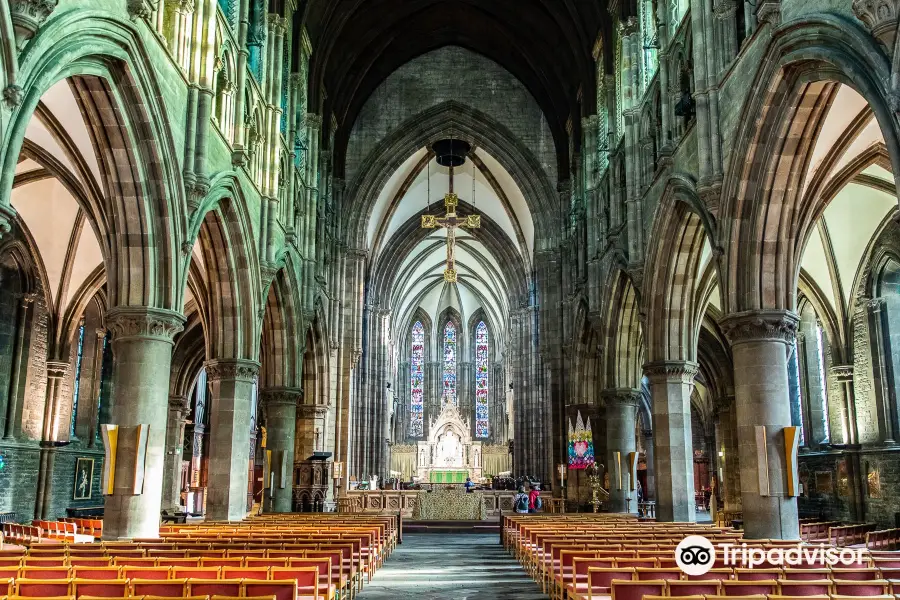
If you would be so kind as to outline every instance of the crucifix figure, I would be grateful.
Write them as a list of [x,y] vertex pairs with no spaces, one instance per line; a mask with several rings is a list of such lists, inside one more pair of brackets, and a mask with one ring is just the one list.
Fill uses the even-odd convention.
[[446,213],[443,217],[435,215],[421,215],[421,228],[432,229],[443,227],[447,229],[447,256],[444,277],[445,282],[455,283],[457,279],[457,273],[455,267],[455,231],[457,227],[471,229],[480,228],[480,215],[475,214],[469,215],[464,218],[457,216],[456,209],[458,202],[458,197],[453,190],[453,183],[454,165],[449,166],[449,192],[444,196],[444,201]]

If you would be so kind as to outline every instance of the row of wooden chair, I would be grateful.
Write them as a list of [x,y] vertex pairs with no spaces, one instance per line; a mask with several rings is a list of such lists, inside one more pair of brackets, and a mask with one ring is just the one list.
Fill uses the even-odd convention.
[[[130,595],[125,597],[135,600],[276,600],[275,595],[253,596],[240,596],[236,597],[216,595],[212,596],[183,596],[181,595],[173,597],[169,596],[137,595]],[[11,596],[0,596],[0,600],[95,600],[99,600],[99,597],[86,596],[82,596],[78,599],[74,595],[60,596],[47,596],[37,597],[13,595]]]
[[228,596],[233,597],[266,596],[275,600],[328,600],[332,597],[327,590],[319,590],[317,570],[311,569],[308,577],[302,580],[212,579],[144,580],[93,580],[79,579],[45,580],[19,579],[7,583],[9,594],[28,597],[44,597],[65,596],[103,598],[118,598],[147,595],[173,597],[206,596]]

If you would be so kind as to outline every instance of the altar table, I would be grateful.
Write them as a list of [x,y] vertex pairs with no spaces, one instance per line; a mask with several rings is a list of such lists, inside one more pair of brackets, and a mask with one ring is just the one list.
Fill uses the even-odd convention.
[[469,521],[476,520],[483,520],[487,518],[487,514],[481,494],[473,493],[468,493],[460,489],[444,489],[420,495],[413,516],[415,520],[465,520]]

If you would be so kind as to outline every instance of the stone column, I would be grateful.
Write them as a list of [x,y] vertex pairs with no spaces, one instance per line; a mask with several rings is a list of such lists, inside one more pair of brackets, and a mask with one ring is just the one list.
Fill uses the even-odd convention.
[[211,393],[210,432],[210,451],[207,505],[207,520],[234,521],[243,519],[246,515],[247,493],[250,462],[251,395],[260,364],[252,361],[239,359],[221,359],[206,362],[206,370]]
[[[293,478],[295,455],[294,456],[296,429],[297,407],[304,397],[301,388],[279,388],[269,388],[261,391],[261,399],[265,408],[267,433],[267,450],[284,453],[285,477],[285,487],[280,487],[279,474],[274,463],[272,465],[275,476],[273,495],[266,508],[268,512],[283,513],[291,512],[293,507]],[[268,493],[264,493],[264,498],[268,498]],[[268,486],[267,480],[263,485]]]
[[723,479],[720,483],[724,492],[723,496],[724,510],[731,512],[739,512],[741,508],[740,466],[737,433],[737,421],[734,397],[729,397],[718,404],[719,418],[719,432],[725,459],[720,463],[723,471]]
[[[630,489],[627,465],[628,454],[636,451],[635,426],[636,412],[640,397],[640,390],[626,388],[606,390],[601,394],[606,406],[607,469],[610,474],[609,492],[610,496],[610,511],[620,513],[637,511],[636,492]],[[618,465],[621,475],[621,489],[619,489],[619,481],[616,476],[615,452],[621,453]]]
[[[787,349],[793,344],[799,320],[795,314],[782,310],[759,310],[730,315],[720,323],[731,345],[734,359],[736,410],[740,466],[740,478],[745,538],[797,539],[799,530],[796,498],[786,497],[784,444],[783,429],[791,424],[791,419],[787,370]],[[757,454],[756,426],[766,426],[766,464],[762,464]],[[768,491],[760,489],[760,469],[765,469]]]
[[188,402],[186,398],[181,396],[170,396],[168,406],[168,415],[166,435],[166,450],[163,483],[163,496],[162,503],[163,509],[170,511],[176,511],[181,504],[180,500],[182,464],[185,423],[185,417],[188,411]]
[[646,486],[644,490],[644,494],[645,500],[653,500],[657,497],[655,491],[656,485],[655,469],[654,460],[654,448],[653,431],[650,429],[645,429],[641,432],[644,437],[645,458],[647,469]]
[[28,323],[29,308],[35,299],[35,294],[23,294],[20,299],[17,316],[16,335],[13,351],[12,366],[10,373],[9,392],[7,401],[5,429],[3,438],[9,440],[14,439],[21,434],[21,406],[19,398],[20,394],[19,390],[22,379],[22,363],[25,356],[24,342],[26,332],[29,328]]
[[684,361],[664,361],[644,365],[644,371],[650,383],[654,427],[657,521],[692,522],[696,520],[690,403],[693,381],[698,369],[697,363]]
[[162,495],[168,396],[173,338],[183,327],[184,317],[174,311],[142,307],[118,307],[111,310],[107,318],[107,323],[111,331],[114,357],[112,377],[111,422],[120,426],[148,425],[149,429],[146,449],[143,488],[142,493],[135,495],[132,485],[134,460],[117,460],[113,493],[105,497],[103,539],[110,540],[139,537],[154,538],[158,536]]
[[[847,444],[857,443],[857,437],[854,433],[856,429],[856,422],[854,388],[854,364],[844,364],[832,366],[829,371],[829,404],[831,420],[831,435],[832,443]],[[837,398],[835,402],[831,403],[831,397]]]

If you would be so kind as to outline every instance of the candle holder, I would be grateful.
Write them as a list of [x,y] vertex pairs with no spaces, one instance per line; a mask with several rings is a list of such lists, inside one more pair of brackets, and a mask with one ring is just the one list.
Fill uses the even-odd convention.
[[592,493],[592,498],[590,503],[592,504],[594,513],[598,513],[601,502],[599,497],[599,493],[602,488],[600,470],[596,462],[590,467],[589,477],[589,481]]

